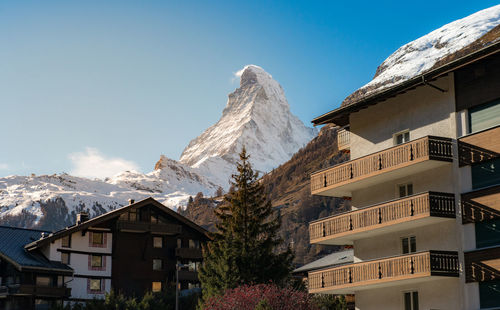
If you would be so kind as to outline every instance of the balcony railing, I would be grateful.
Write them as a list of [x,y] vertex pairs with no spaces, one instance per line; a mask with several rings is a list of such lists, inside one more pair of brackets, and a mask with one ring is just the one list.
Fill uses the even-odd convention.
[[179,257],[190,259],[201,259],[202,257],[202,250],[197,248],[176,248],[175,251],[175,255]]
[[[379,229],[397,224],[406,223],[410,221],[420,220],[431,217],[455,218],[455,199],[453,194],[433,192],[427,192],[420,194],[414,195],[356,210],[318,220],[310,223],[309,227],[310,239],[311,243],[336,244],[352,244],[352,241],[359,238],[358,234],[363,233],[362,237],[367,237],[367,231]],[[427,221],[422,221],[422,225],[426,225]]]
[[198,273],[195,271],[183,270],[179,270],[178,272],[179,280],[194,281],[192,282],[198,281]]
[[450,162],[453,160],[452,141],[450,138],[428,136],[416,140],[392,147],[388,149],[334,166],[312,174],[311,179],[311,188],[312,194],[320,194],[332,196],[339,195],[343,192],[349,192],[349,189],[342,191],[328,193],[333,189],[338,188],[344,185],[379,175],[398,169],[421,162],[430,160]]
[[308,282],[310,293],[326,293],[343,294],[359,290],[368,289],[380,284],[391,285],[391,281],[395,286],[399,280],[421,279],[425,277],[438,276],[459,277],[459,266],[458,253],[449,251],[428,251],[413,254],[375,260],[351,264],[347,265],[309,273]]
[[71,295],[71,288],[63,287],[53,287],[41,286],[25,284],[17,284],[13,285],[8,285],[8,295],[29,295],[45,297],[61,297],[59,298],[68,297]]
[[116,225],[118,230],[123,230],[143,232],[149,231],[157,233],[174,234],[178,234],[182,232],[182,226],[174,224],[157,224],[153,223],[136,221],[137,222],[131,221],[125,221],[119,220]]
[[342,150],[349,149],[350,147],[350,131],[347,129],[340,129],[337,133],[337,138],[338,150]]
[[497,185],[462,194],[461,196],[462,218],[463,224],[479,222],[497,219],[500,218],[500,185]]

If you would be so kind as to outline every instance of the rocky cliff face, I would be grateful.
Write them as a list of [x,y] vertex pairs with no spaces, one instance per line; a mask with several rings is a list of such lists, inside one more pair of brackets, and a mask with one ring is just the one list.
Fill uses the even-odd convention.
[[181,155],[180,162],[198,170],[203,175],[227,189],[230,175],[235,172],[235,166],[240,151],[244,145],[251,156],[251,161],[257,171],[267,172],[288,160],[292,155],[311,140],[316,134],[316,130],[307,127],[295,116],[291,112],[282,87],[272,76],[256,65],[248,65],[239,72],[241,86],[228,96],[227,104],[219,121],[189,143]]

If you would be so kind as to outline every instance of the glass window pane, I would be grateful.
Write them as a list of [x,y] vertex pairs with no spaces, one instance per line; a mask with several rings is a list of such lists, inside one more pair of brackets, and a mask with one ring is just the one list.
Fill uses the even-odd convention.
[[412,253],[416,252],[416,238],[417,237],[413,236],[411,237],[410,238],[410,252]]
[[409,242],[408,238],[402,238],[402,253],[405,254],[409,253],[409,247],[408,240]]
[[70,263],[70,259],[69,258],[70,254],[68,253],[61,253],[61,262],[64,264],[68,264]]
[[411,293],[409,292],[405,293],[404,294],[404,310],[412,310],[411,307],[412,306],[411,299]]
[[162,260],[160,259],[153,259],[153,270],[162,270]]
[[162,248],[163,242],[163,238],[161,237],[153,237],[153,244],[154,248]]
[[101,289],[101,280],[99,279],[90,279],[90,290],[96,291],[100,291]]
[[42,286],[46,287],[50,286],[51,280],[51,278],[49,277],[37,276],[36,279],[36,285],[38,286]]
[[102,267],[102,256],[98,255],[92,255],[91,258],[91,266],[94,267]]
[[475,223],[476,243],[476,247],[479,248],[491,246],[498,245],[500,244],[500,219],[495,220],[479,222]]
[[411,184],[407,184],[407,195],[413,195],[413,185]]
[[152,282],[152,290],[153,292],[157,292],[161,291],[161,282]]
[[66,235],[68,236],[64,236],[62,239],[62,247],[70,247],[70,235]]
[[496,308],[500,307],[500,279],[495,281],[481,282],[479,284],[480,306],[482,308]]
[[92,235],[92,243],[95,244],[103,244],[103,233],[95,232],[93,232]]
[[418,292],[416,291],[414,292],[413,293],[413,309],[411,310],[418,310]]
[[398,134],[396,137],[396,144],[402,144],[403,142],[403,136],[402,134]]
[[132,221],[136,221],[137,219],[137,214],[135,210],[131,210],[129,213],[129,220]]
[[496,101],[489,104],[474,108],[469,110],[470,132],[472,133],[496,126],[500,124],[500,101]]
[[182,240],[181,239],[177,239],[177,248],[182,248]]
[[409,132],[405,132],[407,133],[404,133],[404,142],[408,142],[410,140],[409,137]]
[[500,157],[489,161],[477,164],[471,166],[472,181],[472,185],[473,189],[475,189],[493,185],[500,184]]
[[406,195],[406,189],[404,185],[400,185],[399,188],[399,197],[405,197]]

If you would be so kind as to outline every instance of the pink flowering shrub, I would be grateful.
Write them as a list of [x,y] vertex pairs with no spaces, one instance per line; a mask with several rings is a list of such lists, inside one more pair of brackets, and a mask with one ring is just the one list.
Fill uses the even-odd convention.
[[[312,300],[307,293],[287,288],[281,288],[273,284],[259,284],[257,285],[245,285],[232,289],[227,290],[223,295],[209,298],[204,304],[203,309],[208,310],[254,310],[258,304],[260,306],[265,303],[265,309],[282,310],[318,310],[317,306],[313,304]],[[266,301],[261,303],[264,299]]]

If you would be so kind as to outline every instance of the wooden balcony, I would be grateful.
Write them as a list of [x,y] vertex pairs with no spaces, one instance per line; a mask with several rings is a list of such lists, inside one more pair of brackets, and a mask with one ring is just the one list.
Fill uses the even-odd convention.
[[463,224],[478,222],[500,218],[500,185],[497,185],[467,193],[461,194],[462,220]]
[[345,129],[340,129],[337,133],[337,139],[338,149],[339,151],[344,150],[349,150],[350,148],[350,132],[349,130],[344,128]]
[[489,281],[500,280],[500,247],[491,247],[493,248],[482,249],[466,252],[464,253],[465,267],[465,277],[467,283],[474,282],[482,282]]
[[24,295],[29,296],[43,297],[64,298],[71,296],[71,288],[63,287],[50,287],[33,285],[23,284],[17,284],[15,285],[11,285],[7,286],[8,288],[8,295],[13,295],[20,296]]
[[468,135],[459,139],[458,143],[459,159],[459,165],[462,166],[478,163],[500,156],[500,126],[491,128]]
[[179,280],[183,280],[193,282],[197,282],[198,280],[198,273],[195,271],[183,270],[179,270],[178,274],[179,278]]
[[351,264],[308,273],[309,293],[351,294],[357,291],[382,287],[395,286],[414,283],[436,279],[443,277],[459,277],[459,261],[457,252],[443,251],[429,251],[423,252]]
[[356,240],[396,231],[445,221],[456,217],[455,206],[455,198],[453,194],[432,192],[426,192],[356,210],[336,215],[315,221],[310,223],[309,228],[310,238],[310,242],[314,244],[328,244],[339,245],[352,244]]
[[118,230],[130,232],[151,232],[159,234],[172,234],[170,235],[180,234],[182,231],[182,226],[174,224],[156,224],[148,222],[132,221],[125,221],[119,220],[116,225]]
[[202,250],[197,248],[176,248],[175,251],[175,255],[178,257],[189,259],[200,259],[203,257],[202,254]]
[[352,191],[383,182],[389,181],[447,164],[453,161],[452,142],[450,138],[428,136],[422,138],[389,148],[389,149],[359,158],[313,173],[311,177],[311,188],[312,194],[338,197],[351,196]]

